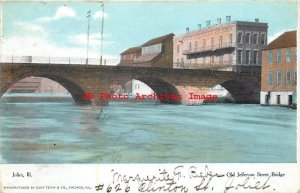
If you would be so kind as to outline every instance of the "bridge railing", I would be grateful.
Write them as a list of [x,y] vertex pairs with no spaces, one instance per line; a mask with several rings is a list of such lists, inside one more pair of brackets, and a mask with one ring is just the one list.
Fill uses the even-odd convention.
[[173,68],[184,69],[197,69],[208,70],[227,71],[234,71],[237,73],[245,73],[256,74],[260,74],[261,70],[261,65],[257,65],[260,63],[257,61],[250,61],[246,64],[233,64],[233,61],[224,61],[222,62],[209,62],[205,63],[193,62],[179,62],[173,63]]
[[[1,60],[0,62],[13,63],[33,63],[52,64],[78,64],[85,65],[83,64],[94,65],[100,65],[101,63],[101,59],[99,58],[87,58],[89,59],[82,57],[61,57],[33,56],[14,56],[16,55],[8,56],[3,56],[2,54],[1,58],[0,56]],[[104,58],[102,61],[102,65],[106,65],[115,64],[119,63],[119,61],[115,59],[110,59]]]

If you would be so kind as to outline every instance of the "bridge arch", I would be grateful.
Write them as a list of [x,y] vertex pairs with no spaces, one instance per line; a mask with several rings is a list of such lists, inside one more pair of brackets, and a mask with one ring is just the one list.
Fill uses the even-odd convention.
[[180,95],[180,93],[176,87],[172,84],[160,78],[154,77],[142,76],[138,76],[140,77],[135,77],[129,80],[126,80],[123,84],[134,79],[142,82],[148,86],[158,95],[168,94],[170,96],[177,96],[176,98],[174,97],[167,98],[163,96],[161,99],[159,99],[161,103],[174,104],[181,104],[181,99],[177,97],[181,96]]
[[238,80],[232,79],[234,80],[228,80],[221,83],[219,84],[223,87],[229,92],[234,99],[234,102],[237,103],[249,103],[247,104],[253,103],[257,103],[258,100],[259,102],[259,95],[256,93],[259,93],[260,86],[260,82],[258,81],[242,80]]
[[75,103],[82,104],[90,104],[90,102],[88,101],[83,101],[82,98],[85,92],[83,88],[79,85],[77,84],[73,81],[64,77],[58,75],[48,74],[30,73],[26,73],[21,75],[10,77],[10,79],[3,84],[1,84],[0,93],[0,98],[7,92],[9,88],[21,80],[28,77],[37,77],[46,78],[58,83],[64,87],[71,95]]

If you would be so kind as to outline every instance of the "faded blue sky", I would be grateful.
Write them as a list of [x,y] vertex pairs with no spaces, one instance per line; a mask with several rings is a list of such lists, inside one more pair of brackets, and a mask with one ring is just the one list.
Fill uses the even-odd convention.
[[[196,29],[198,24],[204,26],[206,20],[211,20],[212,24],[216,23],[217,18],[221,17],[224,22],[226,15],[231,15],[233,21],[237,20],[254,21],[255,18],[259,18],[261,22],[267,22],[269,26],[269,40],[274,38],[284,31],[296,29],[297,25],[297,1],[226,1],[168,2],[105,2],[104,52],[106,56],[110,58],[114,58],[118,56],[120,52],[130,47],[139,45],[152,38],[169,33],[181,34],[185,32],[185,28]],[[90,50],[91,56],[96,56],[100,55],[100,50],[101,12],[101,8],[99,3],[87,2],[18,2],[5,2],[3,5],[3,46],[4,54],[29,55],[44,55],[85,56],[86,50],[86,45],[87,23],[86,12],[90,10],[92,11],[90,34]]]

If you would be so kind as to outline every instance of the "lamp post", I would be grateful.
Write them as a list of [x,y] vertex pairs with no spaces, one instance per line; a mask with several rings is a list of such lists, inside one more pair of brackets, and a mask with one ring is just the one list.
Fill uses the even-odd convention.
[[90,9],[87,13],[88,22],[87,33],[87,46],[86,61],[87,66],[88,64],[88,60],[89,46],[89,38],[90,24],[90,15],[91,11]]
[[100,65],[104,64],[102,63],[103,61],[103,38],[104,24],[104,3],[105,2],[101,1],[100,2],[102,9],[102,15],[101,30],[101,46],[100,50],[101,48],[100,53]]

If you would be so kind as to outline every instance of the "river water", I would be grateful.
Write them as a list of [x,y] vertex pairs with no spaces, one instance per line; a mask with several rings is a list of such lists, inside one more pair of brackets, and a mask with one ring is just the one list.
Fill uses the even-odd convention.
[[280,107],[267,107],[258,105],[238,104],[209,104],[200,106],[166,105],[155,103],[112,102],[102,110],[96,107],[75,105],[71,102],[32,102],[10,103],[2,101],[0,105],[0,163],[180,163],[202,162],[223,163],[242,162],[259,163],[264,162],[269,163],[296,162],[296,111],[288,108]]

